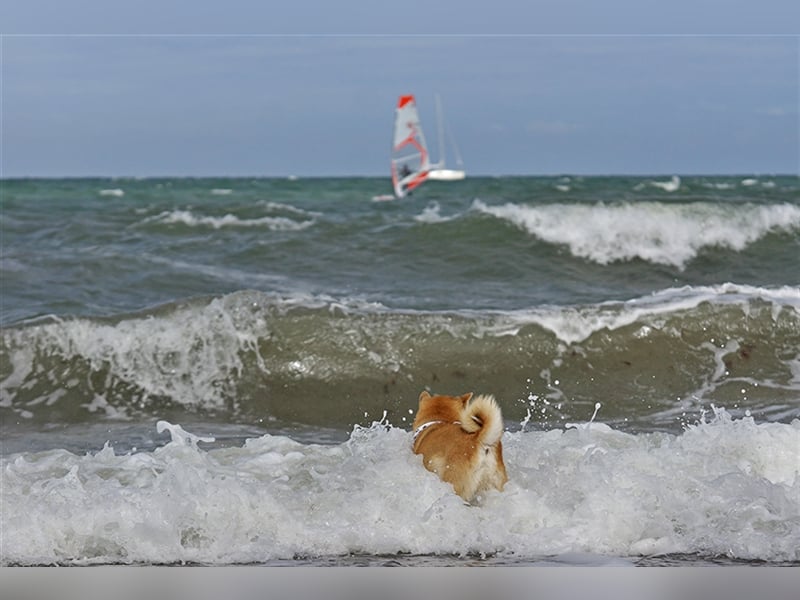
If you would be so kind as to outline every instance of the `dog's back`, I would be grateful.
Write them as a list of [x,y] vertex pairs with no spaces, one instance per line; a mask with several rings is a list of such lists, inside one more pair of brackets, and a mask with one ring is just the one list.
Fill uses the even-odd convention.
[[469,502],[479,493],[493,488],[501,491],[508,478],[503,460],[501,438],[503,431],[503,423],[500,409],[492,396],[481,395],[473,398],[471,393],[456,397],[439,395],[433,396],[424,391],[419,397],[419,407],[414,423],[415,430],[413,448],[415,453],[422,454],[425,467],[453,485],[456,493]]

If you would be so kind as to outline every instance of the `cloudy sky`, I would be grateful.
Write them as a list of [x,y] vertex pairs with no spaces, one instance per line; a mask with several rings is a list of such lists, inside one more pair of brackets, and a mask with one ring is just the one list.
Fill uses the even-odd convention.
[[29,0],[0,6],[1,176],[161,176],[166,175],[331,176],[387,174],[394,105],[399,94],[415,93],[429,143],[436,143],[434,94],[442,95],[447,120],[471,174],[687,174],[800,173],[800,10],[790,0],[766,0],[756,9],[733,14],[721,0],[620,1],[621,12],[580,8],[577,1],[492,2],[493,11],[469,11],[470,1],[388,3],[366,2],[228,2],[225,9],[195,8],[196,2],[173,0],[120,3],[83,0],[68,3]]

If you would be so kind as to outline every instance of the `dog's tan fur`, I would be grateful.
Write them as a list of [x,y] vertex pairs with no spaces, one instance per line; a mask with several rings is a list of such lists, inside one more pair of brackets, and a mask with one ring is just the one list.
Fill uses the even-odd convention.
[[472,393],[456,396],[432,395],[423,390],[419,398],[419,406],[413,425],[415,431],[413,445],[414,454],[422,454],[424,466],[445,481],[452,484],[456,493],[470,503],[478,493],[494,488],[501,491],[508,478],[503,460],[501,438],[503,431],[503,423],[500,409],[492,396],[480,395],[474,398]]

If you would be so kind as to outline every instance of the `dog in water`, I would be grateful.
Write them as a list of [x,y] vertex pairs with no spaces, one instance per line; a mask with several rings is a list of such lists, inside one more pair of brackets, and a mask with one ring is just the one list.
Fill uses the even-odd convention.
[[422,454],[424,466],[445,481],[452,484],[456,493],[470,503],[478,493],[491,489],[501,490],[508,479],[502,455],[501,437],[503,432],[503,424],[501,410],[492,396],[480,395],[473,398],[472,392],[458,396],[432,395],[423,390],[419,398],[419,407],[413,424],[414,430],[413,453]]

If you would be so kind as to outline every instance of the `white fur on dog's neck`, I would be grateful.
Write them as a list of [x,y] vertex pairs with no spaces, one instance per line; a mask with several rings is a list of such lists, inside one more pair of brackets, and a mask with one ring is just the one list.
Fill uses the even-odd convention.
[[[416,439],[424,430],[433,425],[437,424],[448,423],[447,421],[439,420],[435,420],[433,421],[429,421],[424,423],[415,429],[413,436],[412,442],[417,440]],[[461,424],[458,420],[451,423],[454,424]]]

